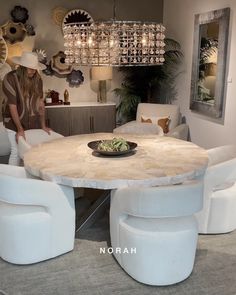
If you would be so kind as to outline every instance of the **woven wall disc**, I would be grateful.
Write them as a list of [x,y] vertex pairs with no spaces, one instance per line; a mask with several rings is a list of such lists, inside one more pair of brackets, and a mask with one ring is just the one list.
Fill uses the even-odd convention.
[[64,18],[68,11],[68,9],[61,7],[57,7],[52,10],[52,15],[51,13],[53,23],[59,26],[63,25],[62,24],[62,22]]

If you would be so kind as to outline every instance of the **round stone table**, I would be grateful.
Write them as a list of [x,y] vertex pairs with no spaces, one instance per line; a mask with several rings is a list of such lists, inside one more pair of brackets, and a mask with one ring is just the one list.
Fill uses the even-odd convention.
[[[40,178],[61,184],[74,187],[94,188],[101,189],[113,189],[131,186],[143,186],[147,187],[160,185],[177,184],[204,174],[208,161],[207,151],[192,143],[169,137],[153,135],[141,135],[102,133],[93,133],[95,134],[78,135],[59,139],[44,143],[34,147],[25,154],[24,161],[26,170],[31,174]],[[97,156],[87,145],[89,141],[104,139],[111,139],[115,137],[121,137],[138,144],[135,152],[122,156],[111,157]]]

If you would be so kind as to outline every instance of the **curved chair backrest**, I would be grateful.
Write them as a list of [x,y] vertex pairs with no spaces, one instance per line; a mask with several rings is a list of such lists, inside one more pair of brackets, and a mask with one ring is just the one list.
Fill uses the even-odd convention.
[[[204,200],[203,210],[196,215],[198,220],[199,225],[199,229],[201,233],[208,233],[208,228],[210,217],[212,213],[212,204],[213,200],[212,197],[215,196],[215,192],[219,191],[222,193],[231,187],[236,183],[236,146],[232,145],[228,145],[224,146],[218,147],[208,150],[209,161],[208,166],[204,178]],[[226,196],[222,201],[226,203],[229,199],[228,200]],[[219,218],[224,213],[218,212]],[[236,208],[232,207],[231,209],[233,210]],[[236,201],[236,194],[235,199]]]
[[0,156],[6,156],[10,154],[10,143],[8,137],[7,132],[3,124],[3,122],[0,122]]
[[223,145],[225,146],[216,147],[208,150],[209,162],[209,166],[217,165],[217,164],[236,158],[236,146],[234,145]]
[[27,178],[23,167],[3,167],[9,165],[0,165],[0,234],[1,238],[0,249],[0,256],[11,263],[24,264],[32,263],[48,259],[69,251],[73,249],[75,228],[75,213],[73,188],[60,185],[50,182]]
[[153,187],[134,187],[118,189],[112,191],[112,202],[116,202],[115,210],[135,216],[151,218],[171,217],[186,216],[192,214],[200,210],[202,207],[203,194],[202,196],[203,185],[201,181],[189,181],[184,184]]
[[31,130],[26,130],[25,133],[26,140],[22,137],[19,138],[18,146],[18,150],[20,158],[23,159],[24,157],[25,152],[27,152],[32,146],[45,142],[61,138],[63,137],[62,135],[53,131],[50,131],[50,135],[43,130],[41,129],[29,129]]
[[141,122],[141,116],[143,115],[147,117],[149,116],[152,117],[152,116],[157,117],[169,117],[170,119],[169,129],[171,130],[178,126],[180,122],[180,110],[179,106],[175,105],[165,104],[142,103],[139,103],[138,105],[136,117],[136,121]]
[[144,123],[133,121],[131,122],[129,122],[113,130],[113,133],[125,133],[130,134],[128,133],[137,134],[155,134],[160,136],[164,136],[163,129],[157,124]]
[[24,167],[21,167],[12,165],[4,164],[0,164],[0,174],[11,176],[22,178],[31,178],[31,177],[27,172]]
[[26,171],[24,167],[17,166],[13,165],[5,164],[0,164],[0,174],[12,176],[20,178],[41,179],[37,177],[32,175]]

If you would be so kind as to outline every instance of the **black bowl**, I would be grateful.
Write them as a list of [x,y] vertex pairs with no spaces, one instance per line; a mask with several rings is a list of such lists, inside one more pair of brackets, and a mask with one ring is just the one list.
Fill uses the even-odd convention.
[[92,141],[87,144],[89,148],[90,148],[95,152],[102,155],[109,156],[118,156],[127,154],[133,151],[137,146],[137,144],[133,142],[127,141],[128,144],[130,148],[128,150],[122,151],[103,151],[98,149],[98,145],[103,141],[101,140],[95,140],[97,141]]

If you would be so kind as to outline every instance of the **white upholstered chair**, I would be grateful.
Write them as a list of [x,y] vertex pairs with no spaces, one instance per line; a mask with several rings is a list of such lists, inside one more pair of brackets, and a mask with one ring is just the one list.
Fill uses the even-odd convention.
[[28,178],[24,168],[7,165],[0,165],[0,257],[9,262],[17,264],[30,264],[52,258],[72,250],[74,246],[75,222],[75,217],[74,196],[72,188],[45,181]]
[[117,133],[122,134],[122,133],[131,134],[129,133],[136,134],[155,134],[161,136],[165,135],[164,134],[163,129],[159,126],[156,124],[144,123],[135,121],[131,121],[114,129],[113,132],[113,133]]
[[7,132],[4,126],[3,127],[3,122],[0,122],[0,163],[8,163],[8,159],[10,154],[10,143],[8,137]]
[[146,284],[155,285],[170,285],[181,281],[187,278],[191,273],[193,268],[198,237],[198,232],[197,223],[193,214],[202,209],[202,182],[191,182],[187,184],[147,188],[125,188],[112,191],[110,215],[110,227],[111,243],[114,255],[121,267],[132,277],[138,281]]
[[199,233],[211,234],[226,233],[236,229],[236,146],[230,145],[218,147],[208,150],[209,160],[208,168],[207,168],[204,179],[204,203],[203,210],[196,214],[199,225]]
[[[152,130],[155,128],[151,125],[156,125],[158,124],[145,123],[141,123],[141,117],[152,118],[150,117],[160,118],[169,117],[170,121],[169,127],[169,131],[166,135],[180,139],[187,140],[188,134],[188,126],[185,124],[181,124],[181,118],[179,106],[175,105],[165,104],[141,103],[138,106],[136,116],[136,120],[127,123],[121,126],[114,129],[113,132],[116,133],[146,133],[158,134],[158,131]],[[159,135],[163,135],[163,132],[159,131]],[[148,125],[145,127],[141,124]],[[142,132],[141,132],[142,128],[145,128]]]
[[18,149],[19,155],[21,159],[24,159],[24,153],[31,149],[31,147],[38,144],[56,139],[61,138],[64,136],[60,134],[53,131],[50,131],[50,135],[43,130],[41,129],[29,129],[31,130],[26,130],[25,133],[26,140],[22,137],[19,138],[18,145]]

